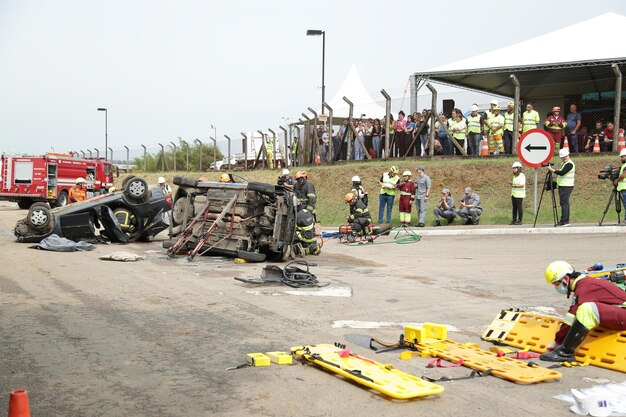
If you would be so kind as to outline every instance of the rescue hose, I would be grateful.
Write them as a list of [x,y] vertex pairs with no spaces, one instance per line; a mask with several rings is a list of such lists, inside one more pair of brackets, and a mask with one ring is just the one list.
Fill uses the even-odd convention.
[[[391,241],[379,242],[371,241],[373,242],[366,242],[362,241],[346,243],[346,245],[350,246],[354,246],[363,245],[369,243],[376,245],[391,244],[407,244],[416,243],[421,240],[421,236],[412,231],[411,229],[405,226],[401,226],[396,228],[395,228],[388,232],[388,235],[395,231],[395,235]],[[400,236],[401,233],[404,233],[404,235]]]

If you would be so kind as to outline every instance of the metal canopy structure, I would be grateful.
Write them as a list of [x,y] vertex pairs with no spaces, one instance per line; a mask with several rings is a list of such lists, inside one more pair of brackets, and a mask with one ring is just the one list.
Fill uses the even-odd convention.
[[626,64],[626,57],[607,60],[569,62],[540,65],[511,67],[472,69],[438,72],[429,72],[415,73],[416,84],[423,80],[482,91],[509,97],[514,97],[515,87],[509,75],[514,74],[522,87],[521,92],[522,98],[528,100],[551,97],[559,97],[578,94],[582,91],[599,93],[613,90],[615,86],[615,75],[612,64],[622,67]]

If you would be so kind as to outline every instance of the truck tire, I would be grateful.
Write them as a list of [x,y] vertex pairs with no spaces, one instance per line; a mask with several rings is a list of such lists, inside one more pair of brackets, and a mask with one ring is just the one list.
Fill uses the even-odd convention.
[[68,203],[68,193],[66,190],[62,190],[59,194],[57,199],[55,203],[55,207],[62,207],[67,205]]
[[52,213],[50,208],[47,203],[43,203],[39,202],[41,203],[36,203],[31,206],[27,217],[29,225],[35,229],[39,231],[47,231],[47,230],[52,222]]
[[248,182],[247,187],[248,190],[254,191],[263,194],[270,195],[274,195],[275,193],[275,186],[271,184],[264,183],[258,182]]
[[127,182],[124,191],[125,195],[131,200],[139,202],[144,201],[147,196],[149,191],[147,182],[143,179],[138,177],[134,177]]
[[266,259],[266,254],[256,252],[252,252],[241,250],[237,250],[237,257],[245,260],[249,262],[264,262]]
[[30,199],[19,199],[17,203],[19,208],[22,209],[29,209],[33,203],[34,202]]
[[179,176],[177,176],[173,178],[173,182],[175,185],[191,187],[197,187],[198,183],[198,180],[197,180],[190,178]]

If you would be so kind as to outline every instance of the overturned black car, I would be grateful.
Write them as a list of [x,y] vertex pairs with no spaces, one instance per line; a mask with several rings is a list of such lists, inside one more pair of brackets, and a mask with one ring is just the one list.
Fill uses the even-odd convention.
[[31,206],[26,218],[19,221],[13,231],[19,242],[36,243],[53,234],[73,240],[97,238],[96,233],[102,226],[101,237],[116,242],[126,243],[137,240],[150,240],[159,233],[167,228],[166,217],[172,206],[171,198],[159,187],[150,188],[144,179],[134,176],[127,176],[122,183],[122,190],[97,196],[93,198],[53,209],[46,203],[36,203]]
[[170,230],[170,241],[164,242],[164,246],[172,256],[178,253],[187,253],[191,258],[198,254],[204,254],[236,257],[255,262],[261,262],[267,259],[276,260],[285,260],[289,258],[294,237],[296,210],[296,199],[293,193],[279,186],[259,182],[231,183],[208,181],[200,181],[183,177],[175,177],[172,182],[179,186],[175,196],[172,212],[172,226]]

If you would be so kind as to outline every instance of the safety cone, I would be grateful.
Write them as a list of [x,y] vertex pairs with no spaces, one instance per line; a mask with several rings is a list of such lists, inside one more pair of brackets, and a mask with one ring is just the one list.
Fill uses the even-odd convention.
[[30,411],[29,407],[28,394],[26,390],[16,390],[11,392],[10,397],[8,412],[8,417],[31,417]]
[[626,143],[624,139],[624,129],[619,129],[618,133],[618,137],[617,152],[620,153],[622,149],[626,147]]
[[563,149],[568,149],[569,151],[569,145],[568,141],[567,136],[565,136],[563,142],[562,150]]
[[593,149],[592,153],[600,153],[601,151],[600,147],[599,138],[597,134],[595,137]]
[[315,164],[321,164],[321,158],[319,153],[316,153],[315,158]]
[[277,163],[277,170],[281,170],[282,168],[281,160],[278,160]]
[[485,135],[484,134],[482,142],[482,146],[480,155],[483,156],[489,156],[489,150],[487,136]]

